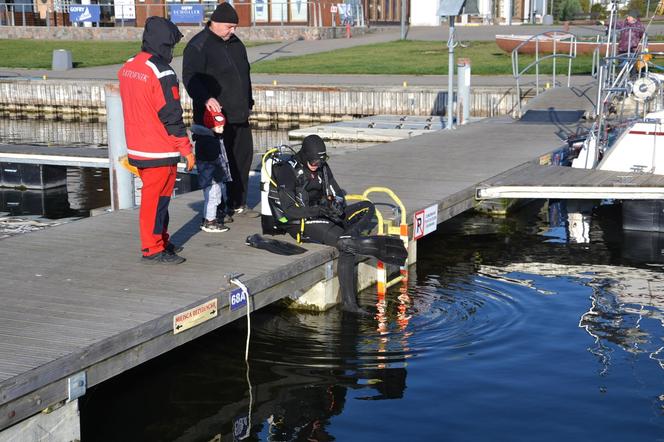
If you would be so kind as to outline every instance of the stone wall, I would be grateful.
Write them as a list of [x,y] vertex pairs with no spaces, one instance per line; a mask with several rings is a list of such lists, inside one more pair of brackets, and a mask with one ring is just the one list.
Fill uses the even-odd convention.
[[[375,87],[359,86],[337,87],[307,86],[280,86],[255,84],[253,90],[255,102],[253,117],[258,120],[308,121],[314,119],[333,120],[348,116],[360,116],[386,114],[427,116],[446,114],[447,92],[438,88],[430,87]],[[24,80],[6,79],[0,81],[0,114],[17,115],[42,114],[65,119],[73,119],[106,115],[104,85],[109,82],[89,80]],[[516,96],[514,88],[472,88],[470,110],[472,116],[490,116],[512,114],[516,105]],[[182,87],[181,94],[183,107],[186,114],[191,114],[191,100]]]
[[[50,40],[97,40],[140,41],[142,36],[143,28],[131,27],[114,27],[92,28],[65,26],[67,27],[11,26],[0,26],[0,39],[27,39]],[[268,41],[313,40],[341,38],[345,38],[345,29],[341,27],[335,27],[281,26],[257,26],[238,28],[237,35],[245,41]],[[186,40],[200,31],[201,27],[197,26],[179,26]],[[356,27],[351,30],[354,36],[363,35],[367,33],[379,32],[386,28],[362,28]]]

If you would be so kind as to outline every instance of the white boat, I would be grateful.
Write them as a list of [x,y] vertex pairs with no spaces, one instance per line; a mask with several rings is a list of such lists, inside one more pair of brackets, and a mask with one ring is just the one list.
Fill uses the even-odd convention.
[[[664,91],[664,75],[650,73],[629,85],[630,94],[639,102],[649,101],[656,110],[646,113],[643,117],[622,122],[619,127],[612,129],[619,134],[612,143],[598,143],[596,133],[591,131],[579,153],[578,157],[572,161],[572,167],[623,172],[633,172],[657,175],[661,175],[664,182],[664,110],[661,103],[661,95]],[[624,200],[622,204],[623,214],[623,228],[627,230],[635,230],[664,232],[664,200]]]

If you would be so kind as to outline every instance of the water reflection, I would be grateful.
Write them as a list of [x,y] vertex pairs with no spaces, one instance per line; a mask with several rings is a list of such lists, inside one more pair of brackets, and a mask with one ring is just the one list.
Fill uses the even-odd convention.
[[52,219],[76,216],[88,216],[91,209],[107,206],[110,204],[110,195],[108,189],[108,169],[67,168],[66,185],[42,190],[28,189],[0,188],[0,212],[6,212],[12,216],[19,216],[34,215]]
[[[371,401],[403,398],[407,375],[403,345],[405,336],[384,338],[368,329],[376,324],[336,310],[325,314],[310,314],[286,312],[269,308],[254,313],[248,375],[244,359],[244,342],[247,333],[244,321],[238,321],[218,332],[198,340],[166,358],[135,369],[129,387],[125,384],[115,390],[117,395],[110,403],[93,392],[85,398],[83,404],[84,440],[125,440],[128,433],[136,440],[241,440],[250,434],[249,440],[336,440],[328,428],[332,418],[342,413],[352,392],[353,399]],[[106,417],[121,413],[123,424],[120,428]],[[132,385],[142,391],[137,397],[132,390]],[[112,389],[117,380],[111,380],[106,387]]]
[[[275,306],[253,313],[248,371],[244,359],[246,324],[241,320],[92,390],[82,399],[83,440],[144,440],[443,440],[489,440],[496,434],[510,434],[512,440],[656,440],[664,429],[662,378],[664,311],[664,275],[651,258],[659,239],[623,236],[595,216],[590,224],[589,243],[574,243],[564,232],[552,234],[547,205],[527,208],[520,216],[497,220],[477,215],[459,218],[418,244],[418,263],[406,286],[394,287],[383,297],[370,288],[360,294],[360,305],[375,312],[375,317],[359,318],[334,310],[320,314],[295,313]],[[601,208],[592,215],[607,215],[610,208]]]
[[[69,121],[38,118],[13,119],[0,117],[0,140],[6,144],[21,144],[47,146],[73,146],[104,147],[108,146],[107,127],[106,122],[93,120],[87,121]],[[268,148],[289,142],[288,131],[300,127],[295,123],[282,124],[278,123],[261,123],[253,123],[252,128],[255,150],[262,153]]]
[[[592,289],[589,310],[581,315],[579,325],[593,338],[594,344],[587,350],[597,357],[601,367],[600,372],[603,376],[609,372],[614,346],[607,344],[613,344],[625,352],[633,354],[645,354],[661,363],[659,355],[662,351],[662,328],[664,324],[664,273],[660,272],[664,260],[664,235],[656,232],[624,231],[613,228],[619,221],[614,218],[605,224],[601,246],[605,246],[610,255],[622,261],[622,266],[589,263],[583,265],[561,264],[554,262],[513,262],[503,266],[481,266],[478,272],[522,284],[528,280],[527,275],[572,278],[577,279]],[[555,202],[549,204],[547,210],[549,228],[541,235],[557,238],[557,242],[563,242],[587,244],[592,242],[590,235],[593,206],[576,202]],[[604,206],[601,210],[619,210],[619,206]],[[645,326],[649,319],[657,322]],[[597,223],[606,221],[600,218]]]
[[0,118],[0,140],[6,144],[24,144],[48,146],[107,146],[106,122],[94,121],[74,121],[52,120],[42,118],[30,119],[20,119]]

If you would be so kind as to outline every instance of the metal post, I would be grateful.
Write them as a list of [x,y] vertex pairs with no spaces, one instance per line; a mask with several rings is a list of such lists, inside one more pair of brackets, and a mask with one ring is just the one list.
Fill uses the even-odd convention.
[[507,0],[506,5],[507,3],[507,18],[506,16],[507,21],[507,25],[510,26],[512,25],[512,9],[513,5],[512,0]]
[[455,44],[454,40],[455,28],[455,16],[448,16],[449,24],[449,36],[447,45],[448,47],[448,91],[446,115],[447,116],[446,129],[450,130],[453,129],[453,105],[454,85],[453,81],[454,73],[454,48]]
[[556,47],[557,38],[553,38],[553,52],[552,67],[553,71],[552,80],[552,87],[555,88],[557,87],[556,82],[556,69],[557,71],[556,64],[556,54],[557,56]]
[[256,25],[256,6],[255,2],[252,1],[251,5],[252,9],[252,27],[255,27]]
[[406,38],[406,10],[407,0],[401,0],[401,40],[405,40]]
[[120,96],[119,85],[113,84],[107,84],[105,87],[105,96],[107,116],[108,149],[109,161],[109,172],[111,195],[111,201],[112,211],[134,207],[134,194],[133,175],[120,164],[120,158],[127,154],[127,149],[124,128],[124,121],[121,97]]
[[457,66],[457,124],[467,124],[470,114],[470,94],[471,72],[470,59],[459,59]]

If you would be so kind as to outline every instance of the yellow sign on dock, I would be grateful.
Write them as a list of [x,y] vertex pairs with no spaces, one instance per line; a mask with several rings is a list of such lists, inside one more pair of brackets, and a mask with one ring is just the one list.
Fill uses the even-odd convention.
[[173,333],[177,334],[185,330],[189,329],[217,316],[218,315],[217,298],[214,299],[193,308],[177,314],[173,316]]

